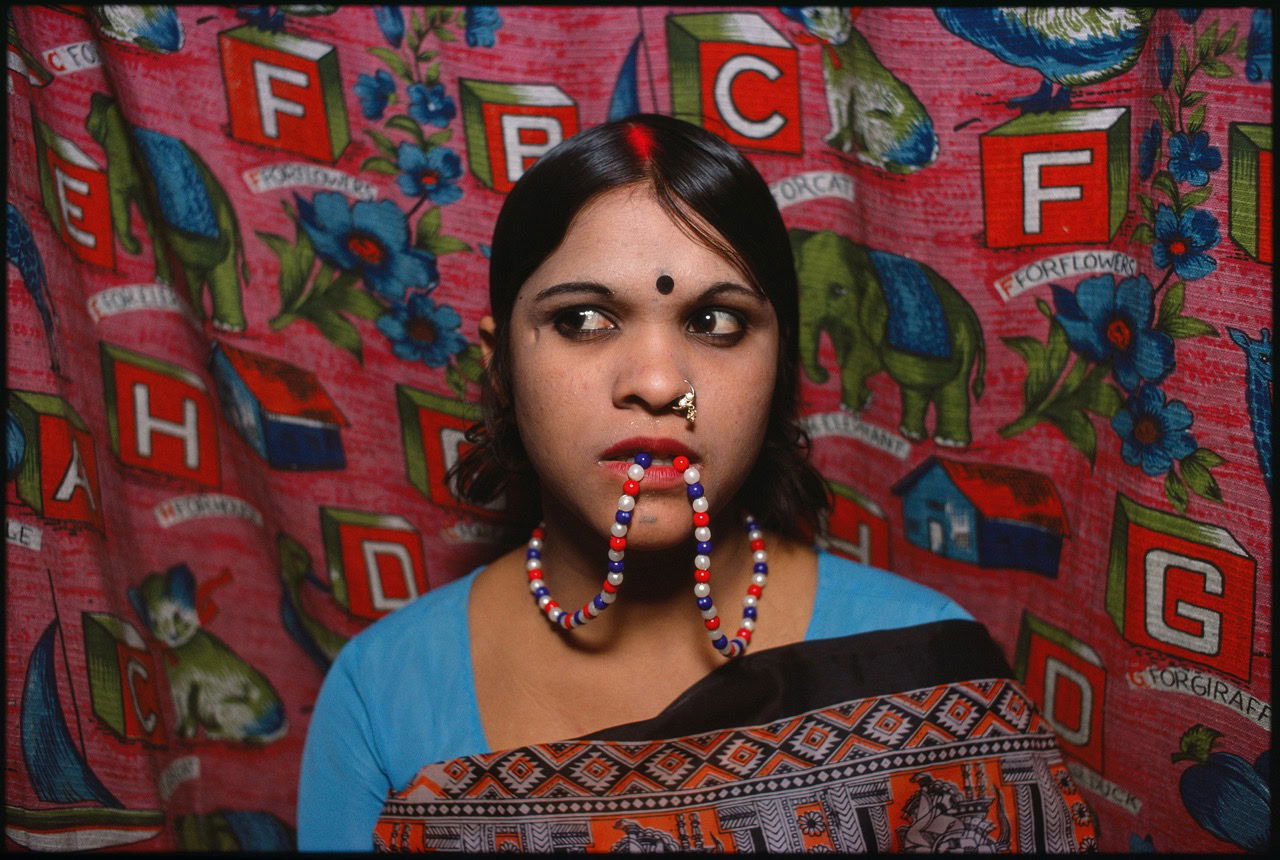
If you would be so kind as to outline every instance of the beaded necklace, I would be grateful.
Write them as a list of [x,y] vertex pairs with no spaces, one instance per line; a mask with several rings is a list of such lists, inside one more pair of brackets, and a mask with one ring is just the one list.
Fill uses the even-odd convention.
[[[746,652],[756,623],[758,602],[768,578],[767,554],[762,532],[749,513],[744,519],[753,556],[752,582],[743,601],[742,623],[733,638],[721,633],[721,621],[710,592],[710,557],[712,546],[707,501],[698,470],[683,455],[673,458],[673,466],[682,472],[693,511],[694,537],[697,543],[694,565],[694,596],[713,647],[724,657],[733,658]],[[598,616],[613,603],[624,577],[624,560],[626,539],[641,482],[653,460],[649,453],[638,452],[629,468],[611,530],[608,571],[598,594],[573,613],[563,610],[553,598],[543,579],[541,555],[545,523],[534,529],[528,544],[526,565],[530,589],[539,607],[553,625],[568,630],[582,625]]]

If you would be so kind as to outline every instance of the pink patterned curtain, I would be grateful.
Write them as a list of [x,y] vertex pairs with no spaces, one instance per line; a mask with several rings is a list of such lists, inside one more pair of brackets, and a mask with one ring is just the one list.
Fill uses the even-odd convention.
[[1272,173],[1271,13],[1262,10],[726,7],[43,7],[11,8],[8,27],[6,769],[6,847],[271,848],[292,846],[296,778],[310,710],[326,667],[345,640],[380,615],[490,559],[513,534],[500,513],[459,504],[442,478],[478,408],[477,322],[487,309],[486,242],[506,190],[542,152],[577,130],[637,111],[673,114],[716,131],[749,155],[772,187],[793,236],[803,294],[803,416],[837,500],[821,543],[950,593],[988,626],[1060,735],[1072,773],[1099,818],[1101,850],[1259,850],[1269,841]]

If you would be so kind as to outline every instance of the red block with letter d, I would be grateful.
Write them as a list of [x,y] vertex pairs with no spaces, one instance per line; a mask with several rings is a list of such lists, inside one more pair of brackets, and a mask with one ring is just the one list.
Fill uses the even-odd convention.
[[1038,704],[1043,715],[1054,727],[1065,750],[1099,773],[1103,772],[1103,717],[1107,674],[1095,649],[1065,631],[1024,611],[1014,660],[1015,674],[1022,681],[1027,692]]
[[426,592],[428,585],[419,532],[407,520],[400,516],[326,507],[320,509],[322,531],[330,582],[334,599],[355,616],[367,619],[377,619]]

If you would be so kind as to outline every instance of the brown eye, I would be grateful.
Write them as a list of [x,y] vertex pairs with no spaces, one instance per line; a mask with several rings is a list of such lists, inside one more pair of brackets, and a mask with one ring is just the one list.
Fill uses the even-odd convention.
[[687,327],[692,333],[709,337],[731,339],[737,340],[745,331],[745,325],[743,319],[737,314],[724,308],[707,308],[696,311],[690,318]]
[[556,314],[554,318],[555,329],[563,335],[571,337],[601,333],[615,328],[614,324],[603,313],[596,309],[588,307],[577,307],[564,310]]

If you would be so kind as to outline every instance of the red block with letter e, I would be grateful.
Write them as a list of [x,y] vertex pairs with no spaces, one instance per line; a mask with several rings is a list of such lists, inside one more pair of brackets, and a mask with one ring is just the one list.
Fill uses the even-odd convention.
[[219,33],[221,63],[231,123],[232,138],[329,162],[335,162],[351,140],[336,52],[332,45],[283,33],[273,33],[248,25]]
[[514,184],[536,160],[563,140],[577,133],[579,124],[577,104],[557,86],[549,84],[512,84],[459,78],[459,87],[469,163],[474,175],[490,188],[503,193],[510,191]]
[[25,443],[23,457],[15,477],[16,490],[20,499],[43,517],[50,519],[78,521],[102,530],[103,524],[95,449],[86,425],[67,401],[57,395],[35,392],[10,390],[8,408],[20,425]]
[[1043,715],[1054,727],[1065,751],[1101,774],[1103,770],[1103,717],[1106,686],[1106,672],[1095,650],[1070,634],[1024,611],[1015,656],[1015,673],[1032,699],[1037,702]]
[[115,258],[109,194],[105,170],[73,142],[55,133],[46,125],[33,117],[37,133],[37,163],[44,203],[62,239],[80,260],[106,268],[114,267]]
[[471,446],[465,439],[465,431],[480,419],[480,410],[476,404],[449,398],[423,391],[401,384],[396,387],[397,404],[401,427],[407,475],[412,485],[434,504],[489,518],[497,516],[506,506],[501,499],[487,507],[480,507],[460,500],[446,480],[446,473]]
[[754,12],[717,12],[671,15],[666,18],[669,71],[672,90],[673,114],[699,124],[741,148],[800,155],[803,150],[799,87],[798,52],[792,44],[762,16]]
[[1127,108],[1099,108],[1024,115],[981,135],[981,163],[987,247],[995,248],[1068,243],[1107,243],[1114,236],[1127,212],[1129,167],[1129,113]]
[[112,449],[122,463],[156,473],[183,479],[211,488],[220,487],[220,469],[213,403],[202,380],[188,369],[103,342],[99,344]]
[[1256,562],[1224,528],[1145,507],[1118,493],[1111,538],[1106,595],[1106,610],[1125,640],[1181,660],[1198,663],[1248,682],[1251,676],[1251,646],[1254,627]]
[[356,617],[376,619],[410,602],[428,589],[425,563],[418,531],[403,517],[327,507],[320,507],[321,525],[332,592],[336,601]]
[[164,724],[160,709],[157,679],[160,674],[140,635],[130,623],[111,614],[82,612],[82,621],[92,709],[96,717],[121,739],[142,741],[152,746],[163,746],[165,742]]
[[825,539],[825,543],[830,550],[867,565],[887,569],[889,565],[889,526],[882,510],[878,504],[849,487],[833,481],[828,481],[834,503],[828,518]]

